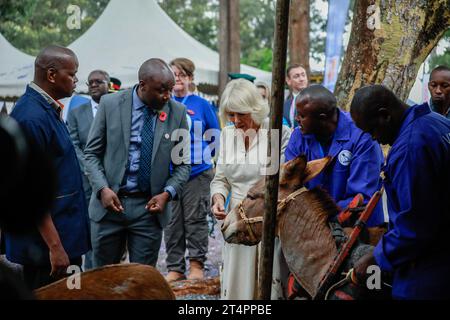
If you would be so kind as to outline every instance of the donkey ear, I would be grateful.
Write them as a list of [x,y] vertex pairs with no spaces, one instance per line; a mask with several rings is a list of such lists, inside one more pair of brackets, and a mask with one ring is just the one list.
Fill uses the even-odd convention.
[[303,184],[311,180],[321,173],[330,162],[331,162],[332,158],[331,156],[327,156],[327,157],[319,159],[314,160],[307,162],[302,181]]
[[305,171],[306,163],[306,156],[304,155],[299,155],[299,156],[281,165],[281,169],[280,182],[283,185],[292,182],[293,177],[298,176],[299,171],[300,172],[304,172]]

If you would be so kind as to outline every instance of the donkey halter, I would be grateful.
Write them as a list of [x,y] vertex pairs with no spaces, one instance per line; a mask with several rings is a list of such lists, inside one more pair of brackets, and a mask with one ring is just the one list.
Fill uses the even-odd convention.
[[[245,212],[243,205],[243,199],[238,205],[238,211],[240,216],[242,220],[246,226],[252,242],[258,242],[251,226],[252,224],[261,222],[265,221],[263,216],[258,217],[248,218]],[[289,202],[295,199],[296,197],[305,192],[309,190],[303,187],[288,195],[285,199],[278,201],[277,209],[277,213],[283,211]]]

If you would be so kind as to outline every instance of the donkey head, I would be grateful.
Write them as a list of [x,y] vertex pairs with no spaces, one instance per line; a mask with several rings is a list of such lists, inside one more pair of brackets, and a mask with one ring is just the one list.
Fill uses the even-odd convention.
[[[255,245],[260,242],[262,235],[262,223],[264,211],[265,178],[261,178],[248,192],[246,198],[227,215],[222,227],[222,232],[226,242],[231,243],[249,245]],[[331,157],[306,162],[306,156],[302,155],[287,162],[281,166],[280,179],[278,195],[278,199],[283,199],[296,190],[300,188],[307,182],[317,176],[326,166],[331,161]]]

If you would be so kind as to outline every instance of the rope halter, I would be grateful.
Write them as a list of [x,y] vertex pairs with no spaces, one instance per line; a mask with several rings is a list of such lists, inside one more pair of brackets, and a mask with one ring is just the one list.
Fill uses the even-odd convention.
[[[257,240],[251,225],[257,223],[265,221],[263,216],[248,218],[245,211],[243,204],[244,199],[238,204],[238,211],[240,216],[242,220],[245,224],[252,242],[257,242]],[[285,199],[278,201],[277,210],[277,215],[284,210],[288,203],[304,192],[309,191],[304,186],[288,195]]]

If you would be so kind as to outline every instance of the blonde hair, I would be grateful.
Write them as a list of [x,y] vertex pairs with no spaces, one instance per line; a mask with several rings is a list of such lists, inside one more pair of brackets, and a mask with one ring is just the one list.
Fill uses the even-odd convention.
[[267,101],[264,100],[253,83],[245,79],[237,79],[231,81],[227,84],[220,101],[219,115],[224,124],[228,122],[227,112],[233,112],[245,114],[251,114],[251,117],[256,124],[260,125],[269,113],[269,107]]

